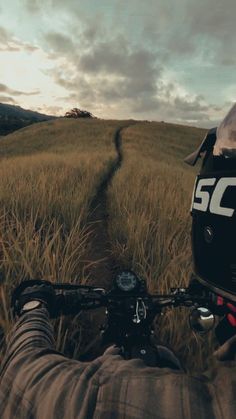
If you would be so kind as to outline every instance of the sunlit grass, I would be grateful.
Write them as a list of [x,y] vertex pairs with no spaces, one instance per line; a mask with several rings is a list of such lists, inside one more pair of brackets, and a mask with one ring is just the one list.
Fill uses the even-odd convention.
[[[85,271],[92,262],[85,257],[90,244],[90,234],[87,219],[91,202],[95,195],[100,184],[117,158],[114,143],[114,137],[116,130],[122,123],[110,121],[75,121],[60,120],[36,125],[22,130],[4,138],[0,144],[0,274],[1,281],[0,303],[0,339],[2,330],[6,336],[13,321],[10,310],[10,297],[12,289],[23,280],[39,278],[56,282],[86,282]],[[56,334],[57,348],[66,347],[68,319],[57,320]]]

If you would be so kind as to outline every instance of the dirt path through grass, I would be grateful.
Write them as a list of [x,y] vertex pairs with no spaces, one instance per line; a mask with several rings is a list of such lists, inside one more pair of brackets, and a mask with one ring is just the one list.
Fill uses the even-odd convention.
[[[109,217],[107,205],[107,189],[117,170],[121,167],[123,158],[122,149],[122,130],[132,124],[129,124],[118,129],[115,134],[114,139],[115,146],[117,153],[117,159],[112,165],[98,188],[97,193],[92,201],[90,205],[87,221],[91,235],[90,236],[90,248],[85,258],[92,263],[84,272],[85,276],[88,278],[87,285],[100,286],[109,289],[112,284],[112,279],[117,271],[121,267],[112,255],[110,240],[108,232],[108,227]],[[84,324],[84,337],[82,334],[82,342],[85,338],[88,343],[85,350],[80,359],[84,361],[88,361],[93,359],[103,353],[103,347],[99,351],[100,344],[99,333],[101,324],[105,322],[105,309],[100,308],[89,312],[81,313],[80,324]],[[77,340],[75,332],[74,337]]]
[[92,285],[96,285],[108,288],[111,283],[111,279],[118,267],[116,261],[112,258],[110,242],[108,234],[108,222],[109,216],[107,208],[107,190],[108,186],[116,172],[121,166],[123,157],[121,146],[121,132],[124,127],[117,129],[115,134],[114,141],[117,153],[117,160],[111,167],[102,181],[97,191],[96,195],[92,201],[89,210],[89,215],[87,219],[87,222],[90,227],[91,236],[90,237],[90,243],[91,245],[90,250],[87,255],[87,259],[91,262],[91,266],[85,270],[85,275],[90,277],[88,283]]

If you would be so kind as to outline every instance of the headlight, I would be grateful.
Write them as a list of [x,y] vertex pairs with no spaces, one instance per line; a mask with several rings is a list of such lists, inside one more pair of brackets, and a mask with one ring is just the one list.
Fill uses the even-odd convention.
[[132,291],[137,288],[139,284],[139,280],[135,273],[131,272],[133,271],[125,270],[127,271],[123,271],[118,274],[117,275],[115,281],[116,286],[122,291],[127,292]]

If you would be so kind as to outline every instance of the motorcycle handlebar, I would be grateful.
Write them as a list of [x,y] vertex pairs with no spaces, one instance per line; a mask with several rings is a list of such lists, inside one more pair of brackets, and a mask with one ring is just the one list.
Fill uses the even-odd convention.
[[130,299],[136,300],[139,299],[143,300],[156,314],[160,313],[163,308],[170,307],[176,307],[183,306],[188,307],[199,306],[207,307],[214,313],[212,314],[222,315],[226,314],[227,307],[218,307],[214,295],[207,296],[193,295],[188,292],[188,289],[172,289],[172,294],[160,295],[152,295],[147,293],[143,294],[136,293],[120,293],[112,294],[101,288],[89,286],[81,286],[69,284],[54,284],[53,286],[56,292],[56,306],[55,308],[57,315],[75,315],[84,310],[89,310],[101,307],[105,307],[108,308],[112,304]]

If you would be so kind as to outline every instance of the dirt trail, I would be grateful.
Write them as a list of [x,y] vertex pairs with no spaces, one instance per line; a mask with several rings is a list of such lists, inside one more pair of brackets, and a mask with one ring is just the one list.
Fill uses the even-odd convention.
[[107,206],[107,189],[115,173],[120,167],[122,163],[123,157],[121,146],[121,132],[123,128],[119,128],[115,134],[114,141],[117,153],[117,160],[106,175],[106,176],[102,181],[99,187],[96,195],[91,203],[89,210],[89,216],[87,219],[87,224],[91,226],[89,229],[91,233],[90,238],[91,250],[87,255],[86,259],[92,262],[101,261],[94,265],[85,270],[85,275],[89,275],[89,284],[101,286],[107,288],[110,286],[112,277],[118,268],[116,261],[112,257],[109,237],[108,232],[108,222],[109,216]]
[[[122,164],[123,157],[121,145],[122,141],[121,136],[121,131],[132,124],[120,128],[116,131],[114,139],[115,146],[117,153],[117,159],[102,181],[97,191],[96,195],[92,201],[89,210],[89,215],[87,219],[90,233],[91,231],[90,240],[91,247],[86,256],[86,260],[88,260],[93,264],[84,271],[85,276],[90,278],[85,284],[98,286],[108,289],[111,287],[112,279],[117,271],[120,267],[112,255],[110,241],[108,231],[108,221],[109,217],[107,205],[107,189],[113,177]],[[73,338],[74,342],[78,342],[79,337],[81,339],[83,347],[86,347],[86,350],[82,350],[82,354],[79,359],[85,361],[91,360],[103,353],[103,349],[99,351],[100,341],[99,336],[100,326],[105,322],[105,309],[100,309],[81,313],[79,323],[82,327],[82,333],[77,329],[73,334]]]

